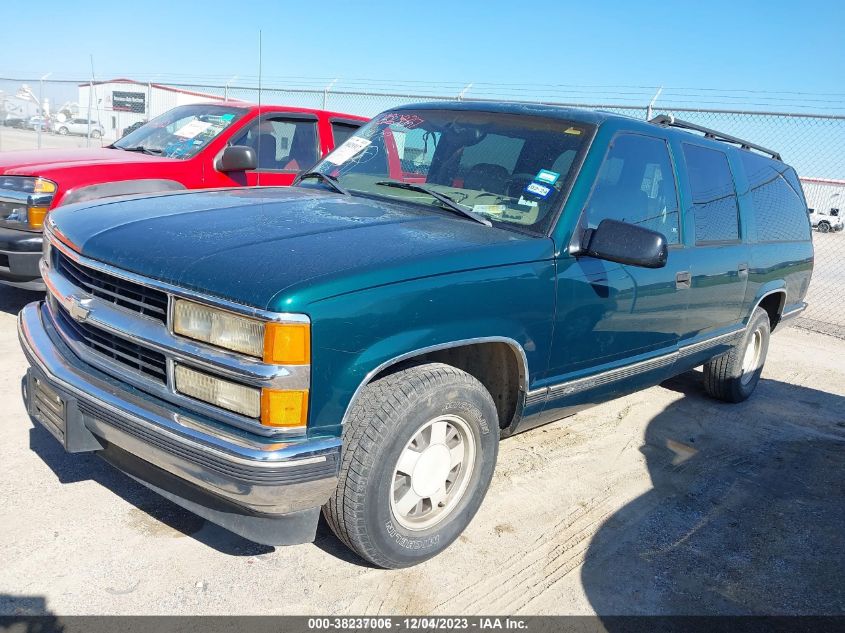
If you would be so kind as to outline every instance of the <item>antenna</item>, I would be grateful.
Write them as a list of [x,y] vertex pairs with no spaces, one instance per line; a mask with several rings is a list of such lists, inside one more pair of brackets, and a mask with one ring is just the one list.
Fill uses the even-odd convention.
[[[262,123],[261,116],[262,77],[262,32],[259,28],[258,35],[258,119],[257,130],[258,134],[257,139],[257,152],[259,158],[261,155],[261,146],[260,148],[262,134],[260,132],[260,127]],[[259,164],[259,169],[256,170],[256,186],[260,186],[260,178],[261,170]]]

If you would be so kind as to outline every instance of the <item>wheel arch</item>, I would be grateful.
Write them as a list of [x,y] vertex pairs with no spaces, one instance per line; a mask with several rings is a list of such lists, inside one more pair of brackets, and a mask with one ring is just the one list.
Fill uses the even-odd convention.
[[[511,428],[521,415],[529,382],[529,371],[527,357],[524,349],[516,340],[507,337],[489,336],[467,339],[461,339],[425,347],[406,352],[381,363],[366,374],[355,390],[347,406],[342,419],[342,425],[346,424],[352,410],[366,385],[413,362],[443,362],[468,372],[480,381],[490,392],[496,405],[501,429]],[[505,360],[506,364],[504,372],[497,360]]]
[[785,286],[779,287],[771,287],[759,293],[746,319],[747,324],[757,307],[763,308],[768,313],[771,329],[773,332],[781,319],[786,302],[787,294]]

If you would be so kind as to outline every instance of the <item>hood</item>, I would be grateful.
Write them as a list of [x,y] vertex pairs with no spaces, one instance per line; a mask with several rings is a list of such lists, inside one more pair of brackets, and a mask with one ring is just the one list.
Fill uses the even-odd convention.
[[139,274],[248,305],[273,310],[302,289],[314,300],[375,285],[463,270],[552,258],[553,246],[550,238],[529,236],[497,228],[490,228],[434,208],[430,210],[378,200],[338,195],[309,188],[258,188],[191,192],[73,205],[57,209],[51,215],[57,229],[85,256]]
[[70,168],[83,168],[91,166],[101,166],[106,163],[113,164],[133,164],[164,161],[169,162],[175,160],[166,158],[144,154],[139,152],[129,152],[117,149],[99,148],[89,149],[67,149],[0,152],[0,174],[48,177],[55,171]]

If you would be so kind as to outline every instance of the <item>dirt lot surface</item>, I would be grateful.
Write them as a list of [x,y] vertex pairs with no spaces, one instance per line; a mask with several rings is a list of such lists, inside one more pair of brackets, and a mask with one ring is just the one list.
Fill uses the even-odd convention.
[[348,553],[323,525],[315,544],[273,549],[244,541],[174,506],[89,455],[66,455],[50,435],[28,420],[18,394],[26,364],[16,342],[14,313],[37,295],[0,289],[0,501],[0,613],[237,614],[324,613],[405,613],[632,614],[844,613],[845,601],[845,341],[790,328],[774,337],[763,378],[753,399],[741,405],[719,404],[704,397],[696,372],[503,442],[496,476],[485,503],[466,533],[444,555],[413,569],[389,572],[370,568]]
[[[37,132],[33,130],[7,127],[0,126],[0,150],[4,151],[25,150],[32,150],[37,149]],[[109,144],[114,139],[90,139],[90,145],[87,137],[71,135],[64,136],[52,133],[42,132],[41,149],[98,147]]]

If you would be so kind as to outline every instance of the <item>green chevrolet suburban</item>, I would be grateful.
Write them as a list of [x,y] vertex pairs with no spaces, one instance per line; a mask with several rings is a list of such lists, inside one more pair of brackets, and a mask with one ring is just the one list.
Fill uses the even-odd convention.
[[24,391],[29,414],[72,452],[92,451],[162,495],[245,538],[272,546],[313,540],[321,511],[337,536],[364,559],[387,569],[413,565],[444,551],[465,528],[482,502],[495,469],[499,440],[703,365],[706,390],[717,399],[738,403],[751,395],[763,369],[771,332],[801,312],[814,263],[807,207],[797,175],[776,153],[740,139],[664,116],[647,122],[598,112],[525,104],[435,103],[398,108],[378,115],[289,188],[230,189],[115,199],[68,206],[48,214],[41,271],[48,289],[46,300],[26,306],[19,315],[19,337],[30,364]]

